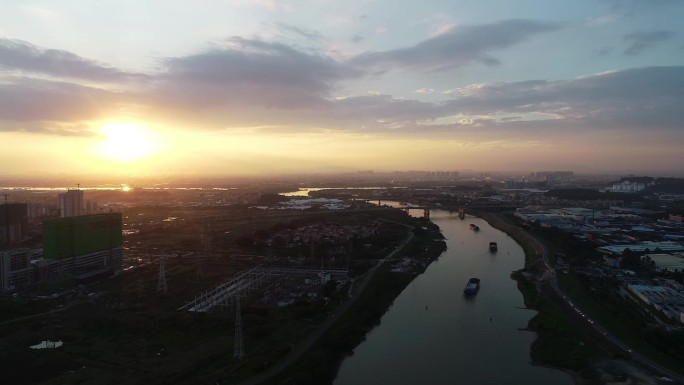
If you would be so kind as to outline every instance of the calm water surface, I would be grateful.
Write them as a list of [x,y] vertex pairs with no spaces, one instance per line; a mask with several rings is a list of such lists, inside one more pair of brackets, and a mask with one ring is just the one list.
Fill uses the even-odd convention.
[[[455,213],[436,210],[431,213],[431,220],[438,225],[447,239],[448,249],[404,290],[381,320],[381,324],[369,333],[366,340],[354,350],[354,354],[343,361],[334,384],[339,385],[405,385],[428,384],[432,385],[533,384],[572,384],[571,377],[561,371],[531,365],[529,358],[530,345],[535,337],[534,333],[520,331],[535,313],[524,308],[523,298],[510,276],[511,272],[521,268],[524,263],[524,251],[512,238],[488,225],[484,220],[468,216],[465,220],[460,220]],[[464,297],[462,290],[471,276],[481,278],[481,289],[475,297]],[[491,253],[488,248],[490,240],[498,243],[498,252]],[[473,222],[482,229],[476,233],[468,227]]]

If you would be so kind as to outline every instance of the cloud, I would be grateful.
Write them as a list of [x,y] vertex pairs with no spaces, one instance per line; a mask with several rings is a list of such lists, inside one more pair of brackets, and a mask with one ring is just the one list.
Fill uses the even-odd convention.
[[[379,92],[336,99],[346,81],[360,78],[366,74],[359,66],[359,58],[341,62],[319,53],[301,51],[285,44],[252,39],[230,38],[221,46],[191,55],[162,59],[158,73],[145,75],[136,90],[114,91],[105,86],[99,88],[67,81],[6,74],[0,77],[0,130],[38,130],[80,134],[82,130],[72,128],[89,121],[111,117],[126,108],[135,108],[143,119],[169,119],[181,124],[210,128],[243,127],[266,127],[259,130],[341,131],[399,133],[403,135],[453,135],[471,131],[494,138],[498,135],[516,135],[527,138],[537,135],[568,135],[606,130],[647,130],[683,136],[680,104],[684,97],[684,67],[651,67],[614,71],[565,80],[532,80],[503,83],[479,83],[442,92],[448,99],[441,102],[426,102],[396,97]],[[447,57],[455,61],[486,57],[488,49],[521,41],[520,28],[507,26],[520,33],[503,42],[493,36],[504,33],[495,27],[496,34],[482,37],[469,26],[466,33],[457,27],[442,46],[453,47],[454,42],[472,48],[469,54],[459,50],[439,56],[435,47],[418,45],[405,49],[413,53],[422,52],[431,55],[431,60],[400,62],[423,70],[447,67]],[[86,60],[83,65],[92,71],[92,78],[118,78],[123,71],[95,65]],[[387,60],[403,60],[411,56],[405,53],[388,55],[376,59],[372,65],[388,64]],[[32,64],[40,69],[39,74],[56,73],[49,64]],[[66,52],[66,63],[81,63],[80,57]],[[484,44],[485,48],[467,43],[464,33]],[[433,89],[424,88],[414,91],[419,94],[435,93]],[[442,35],[425,42],[446,38]],[[551,27],[537,26],[540,31]]]
[[438,35],[421,42],[411,47],[377,52],[366,52],[354,58],[351,63],[361,66],[375,68],[401,67],[408,70],[415,70],[423,72],[433,72],[449,70],[476,62],[483,63],[490,66],[499,64],[499,60],[489,55],[491,51],[503,49],[522,42],[537,34],[552,31],[559,29],[559,25],[529,20],[514,19],[502,21],[490,24],[454,27]]
[[60,121],[67,122],[96,118],[112,108],[118,101],[118,95],[104,90],[79,85],[71,83],[21,77],[5,78],[0,84],[0,120],[24,122],[37,121]]
[[617,14],[610,14],[597,17],[591,17],[584,20],[581,25],[585,27],[595,27],[607,25],[615,22],[623,18],[625,15]]
[[160,82],[158,86],[159,96],[163,98],[176,99],[182,103],[207,106],[231,103],[277,107],[292,107],[315,103],[328,96],[335,83],[346,78],[358,76],[359,72],[328,57],[298,51],[284,44],[239,38],[231,38],[226,47],[183,57],[172,58],[165,60],[166,72],[160,76]]
[[25,5],[20,7],[22,11],[31,17],[38,19],[42,22],[57,20],[62,18],[62,14],[52,9],[45,6],[30,5]]
[[432,119],[438,113],[436,104],[422,102],[415,100],[410,100],[395,98],[390,95],[384,94],[373,94],[364,96],[350,97],[339,100],[329,106],[323,118],[329,116],[334,118],[327,123],[332,123],[345,125],[358,126],[358,122],[364,122],[368,124],[379,121],[394,125],[405,121],[413,122],[424,119]]
[[143,75],[126,72],[118,69],[104,66],[94,61],[79,56],[68,51],[52,49],[44,49],[20,40],[0,38],[0,69],[16,72],[42,74],[54,77],[106,82],[117,82],[141,79]]
[[624,52],[625,55],[635,56],[647,49],[651,48],[660,43],[668,40],[675,36],[675,32],[664,30],[655,30],[653,31],[643,31],[631,33],[624,36],[624,40],[631,43],[629,47]]
[[292,25],[285,23],[279,22],[275,25],[283,31],[291,33],[309,40],[315,41],[319,41],[324,39],[323,35],[317,31],[305,29],[297,26]]
[[607,55],[613,51],[613,47],[608,46],[604,46],[593,51],[593,55],[598,56],[603,56]]
[[535,80],[521,82],[484,84],[461,89],[460,96],[440,105],[441,115],[456,114],[488,114],[492,116],[510,114],[523,116],[531,114],[552,117],[552,119],[534,119],[540,124],[545,124],[548,128],[572,126],[580,130],[593,130],[627,128],[661,130],[680,133],[683,127],[679,105],[684,95],[684,67],[652,67],[615,71],[568,80],[549,81]]
[[[0,51],[0,61],[4,68],[15,69],[0,75],[0,122],[78,122],[116,115],[125,108],[133,108],[150,117],[180,117],[187,121],[210,127],[221,127],[242,122],[246,124],[263,121],[273,124],[301,123],[303,117],[310,116],[314,119],[328,109],[333,100],[332,95],[342,81],[362,76],[360,70],[322,54],[301,51],[284,44],[236,37],[226,40],[222,46],[191,55],[161,59],[159,72],[141,76],[135,87],[115,91],[128,77],[128,73],[112,68],[103,67],[69,52],[39,49],[28,43],[4,40],[4,51]],[[100,88],[92,86],[91,80],[112,80]],[[16,129],[21,125],[3,124],[4,130]],[[76,78],[63,80],[67,75]]]
[[435,27],[432,33],[431,34],[432,37],[438,36],[449,32],[456,28],[456,24],[452,23],[448,23],[446,24],[441,24]]
[[600,0],[606,3],[611,3],[613,7],[628,7],[632,8],[637,7],[651,8],[661,6],[677,5],[681,5],[681,0]]
[[680,101],[684,99],[684,67],[648,67],[608,72],[565,80],[531,80],[518,82],[477,84],[452,90],[451,99],[441,102],[421,102],[416,100],[396,98],[386,94],[376,94],[342,98],[305,112],[286,111],[266,117],[272,123],[283,120],[289,123],[322,127],[334,130],[395,134],[420,137],[450,137],[466,135],[474,140],[479,137],[483,139],[512,138],[517,140],[563,138],[612,132],[616,135],[670,135],[684,140],[684,127],[681,121]]
[[271,11],[275,11],[283,7],[288,8],[288,5],[278,4],[283,2],[276,0],[229,0],[229,2],[238,5],[246,6],[247,5],[254,5],[263,7],[268,9]]
[[325,113],[307,116],[319,125],[345,130],[379,133],[390,133],[424,138],[431,137],[467,137],[471,140],[495,140],[502,138],[520,140],[549,140],[594,135],[612,135],[638,137],[664,135],[684,141],[684,124],[681,120],[680,101],[684,99],[684,66],[674,67],[651,67],[613,71],[566,80],[533,80],[504,83],[482,83],[450,90],[451,99],[443,102],[421,102],[414,100],[397,98],[384,94],[348,97],[325,106]]
[[101,134],[95,131],[89,126],[85,124],[70,124],[58,122],[43,121],[39,122],[27,122],[5,121],[0,120],[0,132],[6,131],[7,132],[25,132],[67,137],[99,137]]
[[680,0],[599,0],[602,2],[610,6],[611,11],[615,14],[617,14],[621,17],[637,17],[654,12],[659,12],[666,7],[681,7],[684,3]]

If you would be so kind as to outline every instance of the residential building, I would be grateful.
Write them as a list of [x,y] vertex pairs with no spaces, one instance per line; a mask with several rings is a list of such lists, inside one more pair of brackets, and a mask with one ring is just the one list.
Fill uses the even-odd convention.
[[122,214],[118,213],[104,213],[106,214],[87,215],[44,220],[44,259],[36,263],[39,279],[50,279],[68,274],[76,276],[99,271],[113,271],[121,269],[123,257]]
[[85,210],[83,198],[84,194],[82,190],[69,190],[66,192],[58,195],[59,202],[59,206],[62,218],[77,216],[85,214]]
[[23,203],[13,203],[0,205],[0,249],[6,248],[15,243],[20,241],[26,237],[28,223],[27,210],[27,205]]

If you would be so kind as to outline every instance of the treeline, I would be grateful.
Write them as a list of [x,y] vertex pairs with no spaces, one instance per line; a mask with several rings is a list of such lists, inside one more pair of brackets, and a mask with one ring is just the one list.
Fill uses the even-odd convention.
[[684,179],[680,178],[669,178],[664,177],[660,178],[657,178],[654,185],[647,188],[644,192],[651,193],[659,193],[684,194]]
[[597,200],[634,201],[643,201],[643,196],[636,194],[629,194],[609,192],[601,192],[596,190],[583,188],[567,188],[565,189],[554,189],[550,190],[545,193],[546,196],[555,197],[568,200],[580,200],[584,201]]
[[[618,200],[627,202],[640,201],[644,201],[644,195],[656,193],[679,194],[684,194],[684,179],[680,178],[671,178],[661,177],[651,181],[655,184],[648,186],[642,191],[638,193],[630,194],[611,192],[601,192],[595,189],[581,188],[573,188],[553,189],[546,192],[545,195],[547,196],[570,200]],[[635,179],[633,178],[623,178],[626,179]]]

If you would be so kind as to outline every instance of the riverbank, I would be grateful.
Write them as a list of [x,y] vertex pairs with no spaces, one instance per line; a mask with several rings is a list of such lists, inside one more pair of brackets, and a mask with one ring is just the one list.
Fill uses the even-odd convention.
[[485,220],[493,227],[511,236],[517,243],[521,245],[525,253],[525,267],[511,274],[512,279],[516,280],[518,289],[522,294],[526,307],[537,311],[536,315],[529,320],[527,330],[535,332],[537,337],[530,347],[530,358],[533,363],[566,371],[572,375],[574,381],[579,384],[592,383],[598,379],[598,374],[593,369],[592,361],[598,358],[606,356],[602,349],[583,335],[573,322],[548,298],[543,293],[543,289],[539,283],[546,270],[539,267],[545,265],[543,247],[537,242],[527,232],[511,223],[498,214],[487,212],[477,212],[472,214]]
[[[555,272],[549,264],[546,246],[532,235],[515,225],[502,215],[480,212],[479,215],[493,226],[505,232],[522,245],[526,253],[526,267],[511,274],[516,281],[528,307],[538,311],[538,315],[529,320],[528,329],[536,332],[538,337],[532,344],[530,356],[534,363],[570,370],[574,373],[573,378],[577,384],[606,384],[627,382],[634,385],[652,384],[660,378],[674,378],[679,379],[678,374],[632,351],[619,340],[585,315],[586,309],[571,301],[556,283]],[[568,273],[558,277],[567,279]]]
[[[316,342],[303,356],[280,373],[262,383],[265,384],[279,384],[316,385],[332,383],[343,359],[352,354],[355,347],[365,340],[366,334],[379,324],[381,318],[392,305],[394,300],[412,280],[425,271],[428,265],[438,258],[446,248],[446,244],[438,226],[426,220],[417,220],[409,228],[413,235],[411,240],[390,260],[378,267],[368,285],[351,306]],[[403,259],[402,257],[411,258],[414,268],[407,272],[397,272],[392,266]]]

